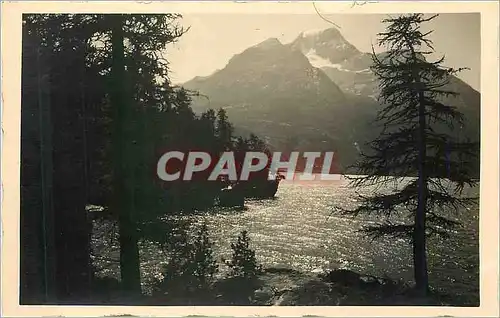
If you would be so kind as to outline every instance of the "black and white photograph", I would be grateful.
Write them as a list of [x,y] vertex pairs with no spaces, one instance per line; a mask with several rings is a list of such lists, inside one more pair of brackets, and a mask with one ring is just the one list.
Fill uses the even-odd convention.
[[[483,177],[489,174],[483,165],[485,108],[499,105],[484,105],[481,12],[445,12],[350,13],[349,8],[374,5],[347,1],[342,12],[326,11],[322,2],[311,2],[306,13],[215,12],[169,12],[167,3],[161,12],[22,12],[20,71],[18,251],[19,305],[126,306],[382,306],[480,307],[483,303],[480,231],[483,212]],[[486,213],[498,214],[498,202]],[[3,220],[2,235],[10,229]]]

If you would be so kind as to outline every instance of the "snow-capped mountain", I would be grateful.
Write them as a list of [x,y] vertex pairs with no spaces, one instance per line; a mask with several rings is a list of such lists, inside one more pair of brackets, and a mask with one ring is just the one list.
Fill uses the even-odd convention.
[[376,79],[370,70],[370,66],[372,61],[370,54],[361,52],[346,40],[336,28],[331,28],[327,29],[301,33],[290,45],[292,49],[297,50],[304,54],[313,66],[319,68],[326,74],[344,91],[359,95],[369,96],[374,99],[377,94],[377,84]]
[[[225,108],[231,121],[239,132],[253,132],[267,140],[273,148],[285,151],[295,150],[328,151],[337,151],[341,166],[352,164],[367,141],[372,139],[378,132],[376,127],[370,124],[380,106],[376,100],[378,92],[378,80],[369,68],[372,62],[371,55],[360,51],[346,40],[337,29],[330,29],[300,33],[292,43],[282,44],[278,39],[272,38],[255,45],[232,57],[224,68],[206,77],[197,77],[185,83],[183,87],[200,92],[204,97],[194,100],[193,109],[198,112],[211,108]],[[454,78],[451,84],[453,90],[461,94],[460,99],[452,101],[465,115],[469,122],[468,127],[460,132],[474,139],[479,140],[479,127],[480,94],[458,78]]]
[[[340,64],[354,56],[360,54],[359,50],[347,41],[344,38],[336,28],[330,28],[330,29],[310,31],[308,32],[303,32],[291,43],[291,47],[302,52],[307,56],[308,55],[315,58],[319,58],[318,62],[322,61],[328,64]],[[322,67],[320,66],[313,65],[317,67]]]

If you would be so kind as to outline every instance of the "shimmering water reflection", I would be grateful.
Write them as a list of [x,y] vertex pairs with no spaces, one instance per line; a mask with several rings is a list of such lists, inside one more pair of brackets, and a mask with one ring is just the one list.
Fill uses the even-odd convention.
[[[346,188],[346,181],[290,183],[286,181],[281,183],[275,200],[246,201],[246,209],[242,211],[224,209],[192,217],[195,223],[206,222],[212,239],[215,243],[216,257],[228,259],[231,255],[230,245],[242,230],[248,230],[258,260],[267,267],[282,266],[303,271],[318,272],[328,269],[342,267],[368,274],[406,280],[410,281],[412,277],[412,252],[409,244],[403,240],[387,239],[372,241],[357,231],[363,226],[375,221],[374,218],[351,218],[332,214],[332,207],[336,205],[346,207],[357,205],[353,189]],[[430,278],[432,286],[458,294],[479,295],[479,267],[478,210],[471,211],[463,210],[458,217],[462,224],[448,240],[430,240],[428,245]],[[94,262],[101,275],[119,277],[118,261],[119,251],[116,235],[112,235],[114,227],[109,224],[100,226],[100,230],[94,230],[93,247],[96,254]],[[165,262],[165,255],[151,245],[143,242],[141,246],[141,260],[142,280],[145,288],[154,281],[161,271],[161,264]],[[478,190],[470,188],[471,193]]]
[[[345,181],[301,183],[282,182],[274,200],[250,201],[246,203],[247,211],[226,211],[197,217],[197,222],[207,222],[211,233],[218,249],[218,254],[227,258],[231,256],[230,245],[241,230],[248,230],[258,258],[265,266],[284,266],[299,270],[319,272],[326,269],[342,267],[374,275],[412,280],[412,251],[409,243],[401,239],[386,239],[373,241],[357,231],[363,226],[375,221],[377,219],[346,217],[332,214],[332,206],[337,205],[345,207],[356,204],[356,197],[351,189],[347,188]],[[478,291],[479,268],[478,211],[463,211],[459,218],[464,223],[449,240],[443,241],[436,239],[429,241],[429,266],[431,283],[437,287],[467,293]]]

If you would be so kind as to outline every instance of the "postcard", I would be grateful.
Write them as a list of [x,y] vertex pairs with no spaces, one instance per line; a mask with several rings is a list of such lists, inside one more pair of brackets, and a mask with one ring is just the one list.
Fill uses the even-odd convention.
[[80,2],[61,1],[7,2],[2,2],[2,313],[5,317],[56,316],[338,316],[498,316],[499,256],[498,2],[393,2],[389,1],[245,2],[128,2],[124,1]]

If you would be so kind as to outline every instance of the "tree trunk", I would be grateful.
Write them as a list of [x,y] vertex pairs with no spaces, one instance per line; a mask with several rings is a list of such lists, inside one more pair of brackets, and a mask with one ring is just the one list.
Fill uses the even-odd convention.
[[[58,84],[52,89],[52,122],[55,133],[53,137],[53,179],[54,193],[58,194],[54,201],[54,224],[56,251],[56,279],[58,300],[65,300],[73,302],[85,300],[90,296],[90,258],[90,242],[91,224],[88,219],[86,211],[85,184],[83,142],[83,132],[81,128],[82,112],[78,106],[81,101],[79,97],[81,77],[67,66],[73,59],[66,60],[68,52],[62,52],[61,56],[53,54],[51,64],[54,70],[51,74],[53,82]],[[63,63],[61,67],[58,63]]]
[[[417,290],[423,297],[428,293],[428,276],[427,267],[426,244],[426,223],[427,195],[428,189],[427,184],[426,161],[426,126],[425,103],[423,92],[419,91],[418,95],[419,99],[419,124],[417,144],[418,150],[418,201],[417,210],[415,214],[415,226],[413,236],[414,276]],[[418,85],[418,74],[416,74],[417,83]]]
[[133,168],[130,164],[131,160],[131,137],[130,129],[132,125],[131,120],[131,104],[128,90],[125,86],[125,74],[124,51],[123,19],[122,15],[112,15],[112,83],[113,87],[111,95],[112,106],[114,111],[114,125],[115,125],[113,142],[114,154],[114,208],[119,215],[120,266],[122,283],[124,290],[133,295],[140,294],[141,290],[140,280],[138,240],[137,226],[134,217],[134,205],[132,172]]
[[42,210],[41,238],[43,253],[43,286],[45,302],[53,302],[55,299],[56,283],[55,276],[56,275],[55,266],[56,255],[54,237],[54,213],[53,190],[53,181],[52,177],[53,171],[53,157],[51,107],[50,103],[49,70],[43,69],[42,65],[48,64],[42,62],[42,45],[40,44],[37,51],[37,71],[39,119],[40,157],[40,183]]

